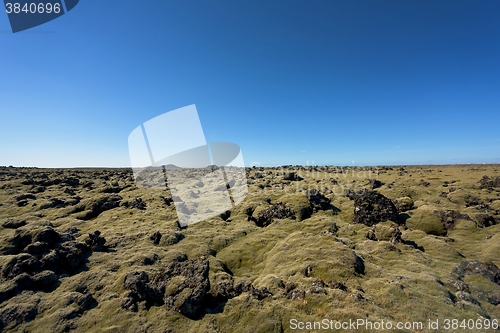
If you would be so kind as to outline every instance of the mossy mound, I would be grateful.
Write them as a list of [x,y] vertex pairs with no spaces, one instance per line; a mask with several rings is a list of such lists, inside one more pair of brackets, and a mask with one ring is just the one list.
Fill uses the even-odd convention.
[[410,213],[410,217],[406,221],[406,226],[411,229],[420,230],[432,235],[441,236],[445,236],[447,233],[446,227],[443,224],[441,220],[437,217],[435,213],[436,207],[431,206],[427,205],[422,205]]

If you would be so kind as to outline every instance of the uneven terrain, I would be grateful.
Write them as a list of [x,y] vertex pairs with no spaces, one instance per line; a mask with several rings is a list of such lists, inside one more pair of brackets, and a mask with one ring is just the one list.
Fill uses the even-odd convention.
[[[449,165],[445,166],[347,167],[288,166],[277,168],[247,168],[248,196],[232,209],[202,222],[183,227],[179,223],[170,190],[137,187],[131,169],[78,169],[0,168],[0,331],[19,332],[293,332],[290,322],[346,321],[362,319],[374,322],[423,322],[423,329],[403,328],[394,332],[432,332],[427,326],[428,320],[462,319],[486,322],[500,319],[500,165]],[[201,194],[204,184],[200,182],[192,186],[193,197]],[[454,329],[449,331],[497,332],[476,326],[471,330]],[[356,332],[374,331],[359,326]]]

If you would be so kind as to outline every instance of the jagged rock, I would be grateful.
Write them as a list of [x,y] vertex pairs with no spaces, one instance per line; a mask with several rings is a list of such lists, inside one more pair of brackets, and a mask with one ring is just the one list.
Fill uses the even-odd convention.
[[107,249],[106,245],[105,247],[106,240],[105,238],[100,236],[101,232],[97,230],[93,233],[89,233],[88,239],[85,240],[85,243],[90,247],[92,251],[97,252],[105,252]]
[[323,210],[327,210],[330,206],[330,199],[326,197],[317,190],[315,190],[317,189],[307,190],[306,195],[307,198],[310,202],[311,207],[314,211]]
[[446,210],[442,211],[439,211],[435,212],[440,219],[441,221],[448,231],[453,230],[458,220],[471,220],[471,218],[466,214],[462,214],[456,211],[452,210]]
[[54,250],[40,259],[43,269],[51,270],[58,274],[65,273],[71,275],[75,273],[82,267],[85,262],[87,254],[89,251],[88,245],[74,241],[71,241],[57,246]]
[[150,240],[152,240],[154,244],[159,244],[162,237],[162,234],[158,231],[154,232],[150,237]]
[[390,199],[375,191],[365,191],[360,194],[349,192],[348,197],[352,200],[354,200],[354,214],[352,223],[363,224],[369,226],[389,220],[396,222],[398,221],[398,213],[396,208]]
[[419,182],[419,185],[422,186],[429,187],[430,185],[430,183],[429,182],[424,180],[425,179],[421,179]]
[[252,285],[251,284],[250,291],[251,295],[255,297],[259,300],[261,300],[265,298],[273,296],[272,295],[272,294],[266,287],[260,288],[256,288]]
[[305,291],[298,289],[297,288],[296,284],[292,283],[290,284],[285,285],[285,294],[287,299],[305,299]]
[[36,242],[41,242],[46,243],[48,247],[52,247],[59,242],[60,238],[60,234],[52,228],[48,227],[43,229],[39,232],[34,235],[33,241]]
[[365,274],[365,266],[363,258],[355,254],[354,253],[355,260],[354,265],[354,269],[356,273],[361,274]]
[[369,181],[370,188],[373,190],[377,188],[379,188],[383,185],[385,184],[380,181],[375,179],[373,179]]
[[492,261],[481,262],[477,260],[469,260],[463,262],[458,266],[453,269],[451,274],[457,279],[453,285],[457,288],[456,296],[459,306],[469,303],[480,305],[480,304],[475,298],[488,302],[496,306],[496,305],[500,304],[500,292],[494,290],[486,291],[478,290],[475,288],[470,288],[463,280],[465,276],[478,274],[498,285],[500,285],[500,270]]
[[133,303],[146,300],[151,298],[152,292],[151,288],[148,286],[149,280],[149,276],[145,272],[141,271],[135,271],[127,274],[124,280],[124,287],[129,290],[133,291],[136,294],[131,294],[131,300],[124,302],[126,308],[130,310],[137,310],[137,306],[133,306]]
[[325,284],[324,282],[320,280],[316,280],[311,286],[310,291],[311,293],[322,294],[327,295],[328,293],[326,289],[325,288]]
[[487,214],[476,214],[475,216],[479,224],[480,225],[484,227],[491,227],[489,226],[500,224],[500,216],[494,216]]
[[141,200],[143,199],[141,198],[137,198],[127,201],[126,201],[121,205],[129,208],[135,208],[141,210],[145,210],[146,208],[147,207],[145,202]]
[[11,279],[20,274],[25,273],[32,275],[38,272],[42,271],[42,264],[39,259],[31,255],[27,254],[22,254],[15,257],[10,261],[7,264],[4,268],[2,272],[5,278]]
[[378,241],[377,237],[376,236],[375,230],[375,226],[372,226],[368,231],[365,236],[368,239],[374,241]]
[[494,263],[490,261],[482,262],[478,260],[468,260],[462,262],[459,266],[455,267],[452,271],[452,275],[460,279],[462,279],[468,275],[478,274],[488,279],[494,283],[500,285],[500,270]]
[[210,283],[208,277],[209,267],[209,263],[207,259],[203,258],[179,262],[175,262],[166,266],[157,274],[151,280],[150,285],[156,290],[163,294],[163,300],[166,306],[179,312],[189,318],[195,318],[201,309],[201,304],[206,294],[210,288]]
[[282,219],[295,216],[294,215],[290,207],[286,206],[281,203],[277,203],[267,209],[260,212],[255,220],[256,225],[260,227],[265,227],[274,222],[274,218]]
[[[44,202],[39,205],[40,209],[58,208],[62,208],[67,206],[70,205],[70,204],[65,201],[58,198],[51,198],[44,201]],[[70,202],[73,204],[77,204],[79,202],[79,198],[75,198],[75,201]]]
[[149,306],[155,304],[163,304],[168,307],[183,314],[185,316],[192,319],[199,315],[203,305],[203,301],[210,288],[210,282],[208,278],[209,266],[209,261],[205,258],[201,258],[180,262],[174,262],[164,267],[150,278],[145,272],[130,272],[125,278],[124,283],[124,287],[131,291],[126,297],[121,307],[136,311],[138,302],[145,301]]
[[332,281],[328,283],[328,287],[334,289],[338,289],[343,291],[347,291],[348,289],[346,285],[341,282],[336,282]]
[[491,179],[487,176],[485,174],[479,182],[480,185],[479,186],[480,189],[486,189],[491,190],[494,188],[499,188],[500,186],[500,176],[499,176],[494,179]]
[[213,289],[213,296],[219,299],[228,299],[234,297],[238,295],[236,291],[232,282],[224,281],[215,285]]

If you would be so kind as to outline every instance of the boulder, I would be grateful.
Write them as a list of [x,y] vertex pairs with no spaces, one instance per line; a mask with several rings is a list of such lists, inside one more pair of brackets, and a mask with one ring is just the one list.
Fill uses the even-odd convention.
[[266,227],[273,223],[275,218],[282,219],[294,216],[293,212],[290,207],[286,206],[282,203],[278,203],[273,205],[269,208],[261,211],[254,220],[257,226],[262,227]]
[[319,191],[315,189],[314,189],[306,191],[306,196],[310,203],[311,207],[314,211],[322,210],[326,210],[330,208],[330,199],[326,197]]
[[88,237],[85,241],[86,244],[90,247],[92,251],[97,252],[105,252],[107,249],[106,245],[105,247],[106,240],[105,238],[100,236],[101,232],[97,230],[93,233],[89,233]]
[[361,193],[348,192],[348,197],[352,200],[354,200],[354,214],[352,223],[357,224],[363,224],[369,226],[389,220],[396,222],[398,221],[398,213],[397,209],[391,200],[376,191],[365,191]]
[[194,319],[198,317],[203,307],[205,297],[210,288],[210,282],[208,277],[209,269],[209,261],[205,258],[200,258],[181,262],[174,262],[163,267],[150,278],[145,272],[132,272],[127,274],[124,280],[124,287],[130,291],[122,304],[123,307],[133,311],[137,311],[137,302],[144,302],[149,306],[156,304],[165,306],[179,312],[189,318]]
[[487,214],[476,214],[475,217],[478,222],[479,225],[483,227],[489,227],[495,225],[500,224],[500,216],[494,216]]
[[478,260],[466,260],[452,270],[452,275],[459,279],[462,279],[466,276],[471,275],[478,274],[488,279],[495,284],[500,285],[500,269],[491,261],[482,262]]
[[158,231],[154,232],[150,237],[150,240],[152,240],[154,244],[159,244],[162,237],[162,234]]
[[379,188],[383,185],[385,184],[380,181],[375,179],[373,179],[369,181],[369,183],[371,190],[373,190]]

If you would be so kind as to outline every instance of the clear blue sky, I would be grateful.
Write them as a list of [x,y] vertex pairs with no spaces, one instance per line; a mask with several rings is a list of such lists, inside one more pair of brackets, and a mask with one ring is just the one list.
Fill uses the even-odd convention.
[[240,144],[247,165],[317,164],[358,165],[500,162],[500,1],[353,0],[295,1],[178,1],[152,0],[142,1],[82,0],[71,12],[51,22],[20,33],[12,34],[6,13],[0,13],[0,165],[53,167],[96,166],[129,166],[127,137],[136,126],[162,113],[196,103],[207,141],[225,141]]

